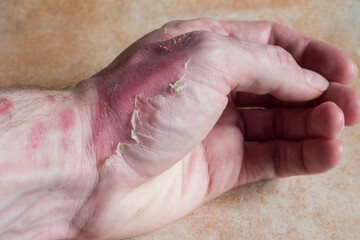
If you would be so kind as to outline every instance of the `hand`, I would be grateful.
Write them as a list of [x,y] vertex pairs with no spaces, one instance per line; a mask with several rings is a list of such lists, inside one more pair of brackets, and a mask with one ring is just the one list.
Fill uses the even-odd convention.
[[[131,236],[147,232],[183,217],[205,202],[237,186],[264,179],[325,172],[335,166],[343,156],[343,146],[337,138],[345,125],[353,125],[360,120],[360,100],[356,91],[344,85],[355,79],[357,72],[356,65],[341,51],[324,43],[303,36],[279,24],[267,22],[224,22],[208,19],[194,19],[196,20],[171,22],[140,39],[125,51],[106,68],[92,78],[81,83],[76,89],[84,93],[91,107],[92,117],[92,140],[97,160],[98,182],[93,193],[73,221],[74,226],[86,219],[86,224],[77,226],[83,230],[79,238],[112,239]],[[252,107],[267,107],[262,109]]]

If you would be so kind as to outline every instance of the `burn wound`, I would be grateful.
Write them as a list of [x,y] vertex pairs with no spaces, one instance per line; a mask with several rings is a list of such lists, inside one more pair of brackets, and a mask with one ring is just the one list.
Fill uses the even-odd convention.
[[[151,145],[150,142],[156,141],[154,138],[154,134],[157,130],[149,123],[152,122],[152,123],[156,122],[156,116],[163,106],[165,102],[165,97],[161,95],[158,95],[152,98],[145,97],[144,94],[138,94],[135,98],[135,109],[131,117],[131,122],[132,128],[131,133],[131,137],[134,141],[135,145],[141,144],[142,145]],[[105,160],[104,165],[106,167],[110,166],[113,161],[118,157],[122,157],[122,152],[131,146],[131,144],[119,142],[117,146],[116,154],[112,155],[107,159]]]
[[[172,39],[149,43],[146,48],[125,54],[123,58],[117,59],[118,63],[123,63],[120,68],[116,64],[112,67],[108,68],[107,76],[106,81],[96,81],[96,89],[98,93],[98,97],[95,110],[92,112],[94,121],[92,127],[94,147],[97,157],[102,164],[109,158],[109,155],[114,154],[115,142],[127,142],[128,139],[133,143],[140,144],[151,136],[146,132],[137,131],[141,128],[138,126],[134,128],[134,124],[140,123],[138,114],[142,115],[146,114],[150,110],[140,111],[134,104],[134,100],[139,102],[143,98],[139,96],[143,94],[144,98],[153,97],[159,95],[175,97],[179,100],[189,86],[184,77],[190,58],[184,48],[186,48],[190,39],[190,35],[177,39],[175,43]],[[130,127],[129,118],[132,119],[132,125],[133,129],[130,129],[129,134],[124,130]],[[148,116],[150,120],[154,120],[153,116]],[[121,113],[122,117],[118,117],[117,113]],[[112,128],[115,131],[107,131]]]
[[7,99],[0,99],[0,116],[4,115],[8,115],[10,112],[12,107],[12,103]]

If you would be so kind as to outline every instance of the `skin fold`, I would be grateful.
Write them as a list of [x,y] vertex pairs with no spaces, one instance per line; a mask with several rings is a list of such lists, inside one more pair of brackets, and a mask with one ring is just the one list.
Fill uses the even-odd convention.
[[[327,44],[306,37],[276,23],[268,22],[227,22],[210,19],[196,19],[170,22],[140,39],[123,52],[106,68],[67,92],[68,101],[57,101],[41,91],[37,93],[45,103],[57,102],[57,125],[49,126],[50,119],[32,118],[25,135],[28,140],[28,151],[17,153],[27,162],[40,157],[50,130],[60,130],[54,138],[59,149],[57,153],[67,152],[65,163],[76,166],[62,169],[67,177],[48,185],[56,193],[65,188],[68,195],[77,204],[69,204],[67,217],[62,220],[62,224],[51,236],[39,233],[44,226],[38,228],[31,236],[46,239],[58,238],[69,239],[118,239],[141,234],[158,228],[185,216],[202,204],[233,188],[259,180],[298,175],[323,173],[334,167],[342,158],[344,147],[337,138],[345,126],[352,126],[360,120],[360,99],[358,93],[345,85],[356,78],[357,67],[346,54]],[[0,119],[18,104],[5,96],[0,102]],[[16,224],[11,226],[4,224],[1,231],[8,236],[16,236]],[[41,166],[48,166],[46,160],[38,161]],[[74,144],[82,141],[81,147],[73,148]],[[30,214],[33,210],[30,206],[25,213]],[[20,112],[21,108],[17,108],[13,117]],[[53,159],[55,155],[48,155],[48,159]],[[28,222],[37,222],[32,217]],[[1,124],[6,124],[6,116]],[[23,233],[28,228],[25,223]]]

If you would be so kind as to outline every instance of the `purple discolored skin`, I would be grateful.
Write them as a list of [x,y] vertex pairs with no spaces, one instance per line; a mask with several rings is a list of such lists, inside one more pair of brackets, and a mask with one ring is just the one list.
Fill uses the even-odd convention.
[[172,39],[152,43],[148,43],[140,48],[136,44],[128,49],[105,69],[96,75],[90,81],[94,80],[97,98],[95,102],[95,107],[92,113],[93,125],[93,141],[95,148],[99,165],[102,165],[107,158],[115,151],[116,145],[120,142],[132,141],[130,132],[131,126],[130,120],[132,114],[135,109],[135,96],[142,93],[145,97],[153,97],[159,94],[169,93],[169,84],[179,80],[185,71],[184,64],[189,58],[187,52],[182,49],[193,39],[189,38],[183,37],[176,40]]

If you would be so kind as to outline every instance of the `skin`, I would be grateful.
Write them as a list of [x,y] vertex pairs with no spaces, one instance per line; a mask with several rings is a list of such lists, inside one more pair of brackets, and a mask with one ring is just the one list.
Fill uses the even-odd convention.
[[[360,119],[360,98],[356,91],[346,86],[358,75],[356,65],[340,50],[319,41],[307,38],[279,24],[268,22],[225,22],[208,19],[171,22],[143,37],[127,49],[106,68],[91,78],[80,83],[76,88],[60,92],[50,91],[14,91],[4,93],[0,105],[4,113],[0,117],[3,128],[27,116],[27,124],[12,124],[5,130],[12,133],[0,137],[0,147],[23,136],[28,142],[24,148],[1,149],[2,159],[0,163],[6,169],[0,190],[7,191],[7,198],[1,199],[0,216],[14,216],[11,221],[0,223],[1,236],[44,239],[62,238],[69,239],[118,239],[148,232],[183,217],[200,205],[235,187],[263,179],[322,173],[336,166],[343,154],[344,147],[337,138],[344,126],[355,125]],[[10,176],[20,175],[25,165],[33,173],[33,181],[24,182]],[[37,104],[27,104],[31,95],[34,103],[45,102],[46,106],[26,116]],[[171,91],[170,85],[179,80],[187,85],[179,91]],[[20,210],[10,206],[25,206],[30,197],[36,199],[33,204]],[[59,209],[64,213],[57,218],[50,213]],[[58,175],[51,175],[53,166],[58,166]],[[37,190],[27,194],[28,189],[35,186]],[[44,206],[42,212],[38,213],[39,206]],[[53,144],[47,144],[49,137]]]

